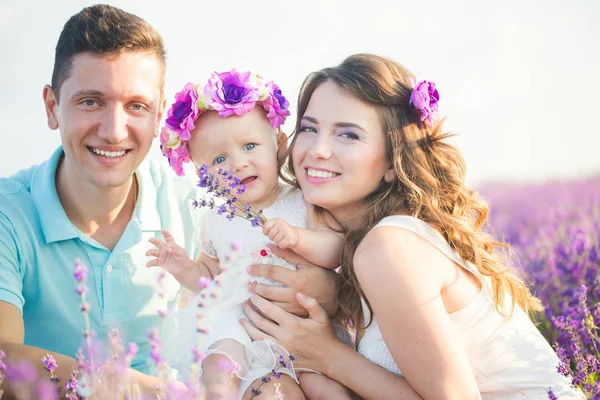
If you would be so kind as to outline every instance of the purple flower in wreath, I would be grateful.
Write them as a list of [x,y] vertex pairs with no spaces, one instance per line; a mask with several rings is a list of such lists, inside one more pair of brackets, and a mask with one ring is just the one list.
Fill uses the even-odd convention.
[[419,113],[421,122],[427,120],[431,126],[433,123],[433,119],[437,118],[439,95],[434,82],[421,79],[417,81],[411,78],[411,82],[414,88],[410,97],[409,104],[412,104]]
[[245,72],[239,73],[234,69],[228,72],[218,73],[213,73],[206,88],[205,86],[204,93],[209,97],[210,106],[219,113],[219,116],[224,117],[235,115],[241,116],[253,109],[254,105],[260,96],[259,90],[251,84],[250,80],[251,72]]
[[270,82],[266,84],[267,91],[272,94],[263,101],[263,107],[267,113],[267,117],[270,122],[272,127],[277,128],[285,122],[286,117],[290,115],[289,109],[289,103],[282,93],[281,89],[273,82]]
[[172,107],[168,111],[166,122],[167,127],[173,131],[177,132],[182,140],[190,140],[190,131],[194,129],[194,122],[198,117],[199,113],[198,102],[198,96],[196,92],[195,85],[192,83],[187,83],[182,90],[175,95],[176,100]]

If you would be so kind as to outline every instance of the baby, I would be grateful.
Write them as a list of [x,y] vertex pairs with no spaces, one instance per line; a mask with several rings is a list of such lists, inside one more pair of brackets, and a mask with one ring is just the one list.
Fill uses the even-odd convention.
[[[248,398],[261,383],[261,378],[271,372],[282,356],[288,361],[286,350],[271,342],[263,341],[253,342],[239,323],[244,314],[242,306],[249,298],[248,285],[251,280],[246,266],[259,262],[282,265],[290,269],[296,268],[266,251],[267,243],[274,243],[281,248],[290,248],[314,264],[331,269],[339,267],[342,239],[336,223],[329,214],[316,215],[314,208],[305,202],[299,190],[280,183],[279,172],[288,140],[280,128],[289,114],[288,103],[275,83],[265,81],[259,75],[233,70],[225,73],[214,73],[204,86],[189,83],[176,96],[176,101],[168,112],[166,125],[161,134],[161,149],[178,175],[183,175],[183,162],[192,161],[203,174],[212,173],[218,177],[220,171],[230,171],[245,190],[239,197],[261,210],[266,218],[261,231],[239,211],[226,217],[217,208],[204,213],[201,229],[202,250],[195,260],[191,260],[184,249],[176,244],[169,232],[163,231],[165,241],[149,239],[157,247],[146,254],[153,257],[147,266],[159,266],[171,274],[187,289],[197,292],[201,290],[197,283],[204,277],[204,282],[219,276],[219,296],[206,304],[202,321],[208,328],[203,338],[201,349],[207,357],[202,361],[201,381],[209,398]],[[171,352],[175,359],[174,365],[181,373],[191,361],[192,348],[196,346],[197,301],[179,311],[177,344]],[[350,399],[345,388],[323,375],[305,372],[299,382],[305,391],[330,398]],[[302,398],[293,367],[277,370],[295,379],[283,376],[279,381],[281,390],[290,398]],[[272,383],[263,383],[260,390],[264,393]],[[234,368],[223,368],[228,363]]]

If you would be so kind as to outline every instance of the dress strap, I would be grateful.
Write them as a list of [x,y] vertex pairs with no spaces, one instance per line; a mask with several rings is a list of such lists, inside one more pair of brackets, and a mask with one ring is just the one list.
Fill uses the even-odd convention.
[[428,242],[447,257],[474,275],[484,284],[485,280],[481,274],[471,264],[467,262],[453,249],[440,232],[424,221],[411,216],[401,215],[394,215],[383,218],[373,229],[384,226],[388,226],[399,227],[410,231],[416,234]]

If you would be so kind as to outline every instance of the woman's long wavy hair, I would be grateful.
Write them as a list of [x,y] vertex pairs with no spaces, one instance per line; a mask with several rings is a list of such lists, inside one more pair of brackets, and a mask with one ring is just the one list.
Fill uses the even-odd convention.
[[[358,222],[347,227],[343,248],[341,274],[343,279],[338,291],[341,319],[351,319],[355,326],[361,315],[360,298],[364,296],[353,268],[353,258],[357,248],[367,233],[384,217],[392,215],[407,215],[421,219],[436,228],[461,257],[475,266],[481,274],[490,278],[494,300],[498,311],[507,316],[512,315],[515,304],[527,311],[540,310],[540,302],[530,294],[526,285],[509,263],[503,252],[493,251],[499,247],[507,247],[505,243],[498,242],[482,229],[488,217],[489,206],[476,192],[465,187],[465,163],[458,150],[446,141],[450,134],[442,132],[441,121],[430,127],[421,122],[418,113],[409,103],[412,88],[409,80],[414,75],[392,60],[369,54],[357,54],[347,58],[338,66],[314,72],[305,79],[299,94],[295,133],[299,131],[300,123],[314,90],[326,81],[334,82],[353,96],[377,108],[382,118],[388,159],[395,171],[396,178],[390,183],[382,181],[376,190],[364,199],[364,214]],[[296,138],[294,134],[285,171],[291,178],[289,182],[297,186],[291,154]],[[508,310],[504,307],[505,301],[510,301]]]

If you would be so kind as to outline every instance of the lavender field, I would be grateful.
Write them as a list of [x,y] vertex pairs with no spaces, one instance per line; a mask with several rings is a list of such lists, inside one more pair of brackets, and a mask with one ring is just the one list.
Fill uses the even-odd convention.
[[495,184],[482,187],[479,192],[491,202],[490,226],[495,235],[512,245],[514,262],[523,269],[531,284],[534,292],[542,301],[546,309],[544,314],[536,316],[540,330],[557,351],[561,360],[560,371],[573,377],[573,383],[584,391],[589,398],[600,399],[600,342],[599,338],[600,312],[600,177],[587,180],[536,185]]

